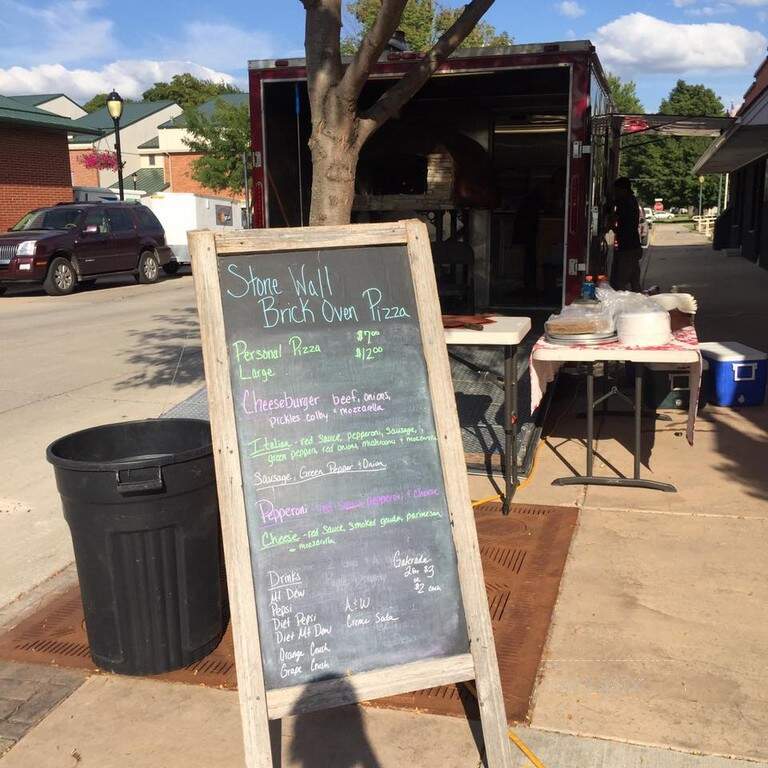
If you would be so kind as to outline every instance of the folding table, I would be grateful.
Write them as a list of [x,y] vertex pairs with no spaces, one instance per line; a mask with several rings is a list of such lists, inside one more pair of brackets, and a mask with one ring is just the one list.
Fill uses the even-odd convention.
[[[687,433],[688,442],[692,445],[702,368],[702,361],[695,330],[691,325],[673,332],[673,338],[668,344],[656,347],[627,347],[617,342],[595,345],[554,345],[543,336],[534,345],[531,355],[531,406],[533,411],[539,402],[548,383],[553,380],[558,368],[566,362],[586,364],[587,390],[587,438],[586,475],[558,478],[553,481],[553,485],[572,485],[576,484],[638,487],[673,492],[677,489],[671,484],[640,478],[643,363],[688,364],[690,393]],[[594,410],[608,395],[594,400],[594,364],[601,361],[618,361],[633,362],[635,370],[634,422],[634,472],[632,478],[594,475]]]
[[[503,387],[505,395],[504,423],[505,439],[504,464],[503,468],[505,487],[503,506],[504,515],[508,513],[510,503],[518,484],[517,461],[517,418],[518,406],[517,387],[518,383],[517,360],[517,347],[531,329],[531,320],[527,317],[510,317],[495,315],[490,317],[494,322],[483,325],[483,330],[476,330],[468,328],[445,328],[445,339],[448,346],[464,345],[471,346],[501,346],[504,350],[504,376]],[[461,358],[449,352],[454,359],[466,364]]]

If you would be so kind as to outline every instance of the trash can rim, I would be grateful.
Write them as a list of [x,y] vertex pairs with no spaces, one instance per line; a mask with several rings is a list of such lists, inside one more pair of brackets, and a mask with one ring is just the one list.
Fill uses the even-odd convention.
[[118,427],[149,422],[161,422],[170,424],[182,422],[204,425],[209,428],[210,424],[207,420],[190,418],[165,418],[161,417],[108,423],[79,430],[60,437],[48,445],[46,452],[47,461],[56,467],[70,470],[88,472],[100,471],[113,472],[117,469],[137,469],[145,467],[155,467],[181,463],[203,457],[212,453],[212,442],[209,438],[206,444],[180,452],[160,454],[150,457],[129,460],[89,461],[69,459],[56,454],[57,448],[65,441],[86,433],[113,427]]

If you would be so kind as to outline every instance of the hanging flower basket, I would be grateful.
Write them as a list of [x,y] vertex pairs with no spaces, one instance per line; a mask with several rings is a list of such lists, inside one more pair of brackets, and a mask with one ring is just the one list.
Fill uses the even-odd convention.
[[104,170],[109,170],[116,171],[118,166],[116,153],[111,151],[92,150],[84,154],[80,157],[80,161],[87,169]]

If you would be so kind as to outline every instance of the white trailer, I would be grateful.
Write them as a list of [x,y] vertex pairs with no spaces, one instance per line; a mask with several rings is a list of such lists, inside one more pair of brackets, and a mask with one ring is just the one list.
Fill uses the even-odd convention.
[[173,252],[176,264],[171,263],[171,271],[175,271],[178,264],[189,264],[191,260],[188,252],[187,239],[188,231],[198,229],[209,229],[223,231],[230,231],[243,228],[243,218],[244,206],[242,202],[224,198],[206,196],[190,193],[161,192],[142,198],[141,202],[149,207],[161,222],[165,231],[166,242]]

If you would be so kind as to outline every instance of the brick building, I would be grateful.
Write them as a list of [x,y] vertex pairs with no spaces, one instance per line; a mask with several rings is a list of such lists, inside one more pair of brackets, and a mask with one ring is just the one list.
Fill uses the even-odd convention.
[[15,224],[30,209],[73,200],[73,195],[68,148],[68,134],[71,130],[71,120],[16,101],[0,95],[0,232]]
[[[183,113],[159,125],[156,135],[138,147],[142,168],[163,168],[166,191],[173,192],[188,192],[208,196],[222,196],[222,191],[209,188],[196,181],[192,176],[193,162],[202,155],[190,151],[185,141],[189,136],[185,114]],[[248,94],[243,93],[221,94],[198,107],[198,111],[209,118],[214,113],[217,102],[222,101],[233,106],[248,104]]]
[[[117,173],[110,169],[99,170],[87,169],[82,162],[82,156],[94,150],[115,151],[115,139],[114,124],[105,107],[72,121],[69,149],[73,185],[78,186],[114,187],[117,183]],[[157,134],[158,126],[181,114],[181,107],[170,100],[151,102],[126,102],[123,106],[123,113],[120,120],[120,138],[124,177],[128,177],[144,166],[137,147]],[[93,130],[98,131],[99,138],[94,141]]]

